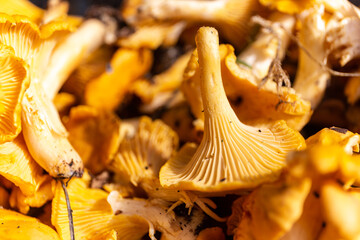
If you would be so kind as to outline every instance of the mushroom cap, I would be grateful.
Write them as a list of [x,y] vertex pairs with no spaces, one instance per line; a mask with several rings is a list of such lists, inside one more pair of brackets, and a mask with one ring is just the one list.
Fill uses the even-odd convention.
[[24,140],[21,134],[12,141],[4,143],[0,145],[0,174],[20,188],[23,194],[29,196],[33,195],[43,181],[45,176],[43,174],[43,170],[35,161],[31,156],[27,148]]
[[29,85],[29,77],[27,64],[19,58],[15,57],[13,49],[4,45],[0,45],[0,144],[6,142],[13,140],[21,131],[21,102],[26,89]]
[[311,184],[311,180],[306,178],[302,179],[287,177],[286,178],[275,183],[261,185],[261,187],[253,191],[249,196],[245,197],[244,201],[238,201],[234,204],[241,204],[241,212],[239,223],[234,234],[234,239],[279,239],[285,233],[290,230],[292,226],[300,217],[302,213],[305,200],[310,190]]
[[168,161],[160,170],[160,181],[163,187],[208,192],[221,192],[244,188],[252,188],[264,182],[276,180],[285,162],[286,155],[290,151],[303,148],[306,143],[300,134],[288,127],[284,121],[279,121],[269,128],[257,128],[245,125],[239,121],[228,101],[222,84],[217,33],[216,29],[204,27],[199,30],[196,38],[199,55],[199,60],[201,84],[201,93],[204,110],[204,135],[198,149],[188,144],[184,146],[176,156]]
[[353,191],[346,191],[334,181],[330,181],[325,183],[322,187],[321,191],[322,211],[324,216],[324,220],[328,224],[318,239],[328,239],[330,238],[335,239],[360,239],[360,230],[359,226],[360,218],[360,192],[356,189]]
[[359,152],[359,148],[360,138],[359,134],[355,133],[343,128],[332,127],[330,128],[325,128],[321,130],[312,136],[306,139],[306,143],[308,147],[313,146],[320,145],[327,146],[336,145],[342,148],[347,154],[352,155],[354,151],[355,152]]
[[0,3],[0,12],[2,12],[11,15],[22,15],[27,17],[32,21],[38,24],[40,23],[43,17],[45,11],[27,0],[12,0],[14,1],[1,0]]
[[11,16],[0,12],[0,24],[1,28],[0,33],[0,43],[12,47],[15,53],[15,56],[20,58],[29,65],[29,74],[32,82],[36,81],[40,81],[53,50],[57,43],[70,32],[75,30],[74,26],[67,22],[61,21],[54,21],[39,27],[36,24],[26,17],[17,15]]
[[120,174],[125,179],[132,182],[136,187],[142,178],[157,178],[161,167],[175,152],[178,146],[178,136],[174,131],[160,120],[153,121],[148,117],[143,116],[139,119],[137,123],[130,125],[124,125],[122,130],[125,134],[122,140],[115,156],[107,165],[107,167],[116,173]]
[[[139,239],[148,232],[148,223],[145,219],[138,216],[131,216],[118,213],[114,214],[110,205],[107,201],[108,193],[99,189],[92,189],[88,187],[90,183],[90,176],[86,173],[84,173],[83,178],[72,179],[69,183],[67,189],[72,210],[75,234],[75,239],[107,239],[106,237],[111,236],[115,233],[119,239]],[[67,207],[64,192],[59,181],[56,186],[54,198],[52,202],[52,217],[51,221],[62,239],[68,239],[70,235]]]
[[38,219],[21,214],[14,211],[4,209],[0,207],[0,222],[2,223],[0,226],[0,234],[3,239],[28,239],[51,240],[58,240],[60,239],[57,233],[50,227],[40,222]]
[[43,207],[47,202],[52,200],[55,194],[53,193],[55,185],[55,181],[52,177],[48,175],[44,175],[40,183],[33,194],[28,196],[24,194],[19,188],[13,187],[10,197],[10,207],[18,209],[22,213],[27,214],[31,207],[38,208]]
[[103,112],[98,110],[93,107],[84,105],[78,105],[80,106],[73,107],[70,112],[69,118],[65,125],[69,133],[69,140],[70,142],[81,157],[86,168],[90,170],[94,174],[98,173],[105,169],[105,166],[108,161],[114,157],[117,151],[121,140],[120,131],[120,127],[121,125],[120,120],[113,112]]

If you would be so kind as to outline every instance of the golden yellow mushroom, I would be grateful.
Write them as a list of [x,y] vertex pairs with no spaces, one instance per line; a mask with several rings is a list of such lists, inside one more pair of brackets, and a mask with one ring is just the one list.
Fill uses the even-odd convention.
[[25,91],[29,84],[29,78],[28,67],[25,62],[15,56],[12,48],[4,45],[0,45],[0,144],[6,142],[13,140],[21,131],[21,102]]
[[146,178],[157,178],[161,166],[176,152],[178,145],[178,138],[177,134],[160,120],[153,121],[148,117],[143,116],[138,121],[128,124],[123,121],[121,128],[123,136],[117,152],[112,160],[107,163],[107,168],[122,176],[126,180],[137,186],[139,182]]
[[12,190],[9,201],[12,208],[17,209],[21,212],[25,214],[29,212],[30,207],[39,208],[41,207],[53,199],[54,195],[55,180],[49,175],[44,175],[41,182],[37,187],[35,191],[32,195],[25,195],[18,187],[13,187]]
[[35,24],[25,17],[17,16],[12,17],[5,14],[0,14],[0,43],[13,47],[16,56],[24,60],[29,66],[30,86],[26,91],[21,102],[21,115],[24,139],[31,154],[35,161],[54,177],[69,177],[72,175],[81,175],[83,170],[81,159],[68,141],[66,130],[62,124],[55,107],[51,101],[46,95],[45,91],[41,86],[42,69],[46,67],[51,53],[57,43],[57,41],[63,37],[64,33],[69,33],[72,28],[68,24],[61,22],[53,22],[41,27],[41,29]]
[[79,105],[71,109],[69,117],[65,125],[69,132],[69,140],[81,157],[86,168],[89,169],[94,175],[105,169],[105,164],[115,157],[121,140],[120,129],[121,124],[119,119],[113,112],[103,112],[92,107],[84,105]]
[[304,148],[305,142],[301,135],[287,126],[284,121],[279,121],[270,128],[257,128],[248,126],[239,121],[227,99],[222,82],[217,30],[204,27],[199,30],[196,38],[199,56],[199,64],[201,80],[201,93],[204,110],[204,135],[199,147],[195,151],[194,147],[183,148],[178,155],[168,161],[162,168],[160,172],[160,181],[163,187],[210,192],[217,192],[254,187],[264,182],[276,180],[285,162],[286,155],[289,151]]
[[32,217],[26,216],[17,212],[0,208],[0,234],[2,239],[7,240],[17,239],[46,240],[60,240],[59,235],[50,227],[42,223],[37,219]]
[[343,239],[345,240],[360,239],[360,229],[358,224],[360,221],[360,192],[356,189],[353,191],[346,191],[338,184],[334,181],[329,181],[323,185],[320,193],[322,201],[322,211],[324,216],[324,220],[326,223],[326,227],[319,237],[319,239],[323,240],[328,239]]
[[[311,185],[311,180],[307,178],[299,178],[288,176],[275,183],[262,185],[261,187],[255,190],[243,200],[239,200],[234,204],[240,204],[241,211],[237,213],[240,213],[238,226],[234,231],[234,239],[254,239],[258,240],[263,239],[275,240],[279,238],[291,229],[295,221],[299,219],[302,213],[305,199],[309,193]],[[240,208],[235,205],[234,207]]]
[[138,78],[145,74],[150,69],[152,62],[152,54],[150,50],[146,49],[132,50],[131,49],[119,48],[114,55],[110,63],[110,68],[109,70],[87,84],[85,91],[85,100],[86,104],[104,110],[114,110],[120,104],[124,97],[126,92],[128,92],[130,88],[130,84]]
[[346,153],[350,155],[354,152],[359,152],[359,148],[360,138],[359,134],[355,133],[352,132],[346,129],[334,127],[330,127],[332,128],[325,128],[321,130],[312,136],[306,139],[306,143],[308,147],[319,145],[328,146],[336,145],[339,147],[343,148],[343,149]]
[[[85,173],[82,179],[72,179],[69,183],[67,188],[73,215],[75,239],[87,239],[100,240],[113,235],[115,230],[118,239],[140,240],[149,231],[148,222],[142,217],[123,214],[119,211],[114,213],[111,206],[107,201],[108,193],[101,190],[88,188],[90,179],[89,175]],[[52,202],[52,222],[62,239],[70,239],[69,224],[67,207],[64,194],[60,182],[58,182],[55,191],[55,196]]]
[[22,135],[21,134],[11,142],[7,142],[0,145],[0,174],[20,188],[23,193],[28,196],[33,195],[37,189],[46,177],[43,173],[43,169],[39,166],[31,156],[26,146]]
[[41,22],[44,14],[44,10],[38,7],[32,3],[28,0],[15,0],[11,1],[3,0],[1,1],[0,2],[0,12],[5,13],[11,15],[22,15],[27,17],[32,21],[38,24]]

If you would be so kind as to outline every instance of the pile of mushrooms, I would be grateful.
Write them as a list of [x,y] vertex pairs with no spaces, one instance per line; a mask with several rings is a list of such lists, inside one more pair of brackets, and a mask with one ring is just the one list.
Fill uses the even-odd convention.
[[360,56],[360,9],[346,0],[308,0],[302,1],[248,0],[124,0],[117,4],[106,2],[89,6],[83,16],[69,15],[70,1],[49,0],[45,10],[26,0],[0,1],[0,237],[6,239],[98,239],[239,240],[336,239],[349,240],[360,239],[360,134],[360,72],[357,64]]

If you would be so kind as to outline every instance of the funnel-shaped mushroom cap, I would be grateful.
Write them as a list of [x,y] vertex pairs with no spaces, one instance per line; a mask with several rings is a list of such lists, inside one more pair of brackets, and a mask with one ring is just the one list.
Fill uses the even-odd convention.
[[11,142],[7,142],[0,145],[0,174],[20,188],[24,194],[29,196],[33,194],[40,185],[43,180],[45,176],[42,174],[43,170],[34,160],[31,156],[26,147],[25,142],[21,134]]
[[178,136],[174,131],[160,120],[153,121],[147,117],[141,117],[136,125],[129,125],[127,129],[125,125],[121,131],[125,131],[123,140],[122,140],[117,153],[112,161],[108,163],[108,168],[117,173],[122,175],[126,180],[130,181],[136,186],[140,180],[144,178],[150,178],[157,177],[161,167],[175,152],[178,146]]
[[67,34],[75,29],[71,24],[61,21],[57,21],[46,24],[39,27],[33,22],[24,16],[17,16],[19,15],[10,16],[6,14],[0,13],[0,23],[1,27],[0,32],[0,43],[13,47],[16,56],[24,60],[29,66],[31,74],[30,74],[32,81],[34,77],[38,78],[43,74],[44,68],[48,63],[49,58],[57,42]]
[[181,153],[166,163],[160,171],[160,181],[164,187],[203,191],[222,191],[254,187],[264,182],[276,180],[284,164],[286,156],[289,151],[303,148],[306,143],[299,133],[287,127],[284,121],[280,121],[270,128],[256,128],[245,125],[239,121],[231,107],[224,90],[221,77],[218,37],[216,29],[203,27],[198,32],[196,39],[199,56],[199,60],[201,80],[201,94],[204,106],[204,135],[201,143],[192,158],[186,157]]
[[69,119],[66,124],[66,127],[69,132],[69,140],[81,157],[86,168],[90,170],[94,174],[101,172],[105,168],[105,164],[114,157],[118,149],[121,140],[120,131],[120,120],[113,112],[102,112],[90,106],[80,105],[71,109]]
[[50,227],[40,222],[38,219],[17,213],[17,212],[0,208],[0,235],[2,239],[26,239],[49,240],[58,240],[60,239],[57,233]]
[[[120,212],[113,213],[111,206],[107,201],[108,193],[101,190],[88,188],[90,181],[89,175],[85,173],[82,179],[72,179],[69,183],[67,188],[73,215],[75,239],[109,239],[107,237],[114,230],[117,235],[118,239],[127,239],[134,240],[139,239],[148,232],[149,227],[147,220],[141,217],[133,215],[131,216],[123,214]],[[52,217],[51,221],[62,239],[70,239],[69,224],[67,207],[64,192],[59,181],[55,190],[55,196],[52,202]]]
[[10,206],[15,209],[18,209],[20,212],[25,214],[29,212],[30,207],[39,208],[45,205],[49,201],[53,200],[54,194],[55,181],[50,175],[44,175],[41,182],[37,187],[35,192],[31,195],[27,196],[17,187],[13,187],[10,197]]
[[21,101],[25,91],[29,84],[28,68],[24,61],[14,56],[14,52],[12,48],[0,45],[0,144],[14,139],[18,135],[21,130]]

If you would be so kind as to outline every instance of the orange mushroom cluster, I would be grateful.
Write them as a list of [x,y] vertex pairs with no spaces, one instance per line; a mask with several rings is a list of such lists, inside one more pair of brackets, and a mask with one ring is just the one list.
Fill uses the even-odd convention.
[[345,0],[286,0],[128,0],[120,1],[117,7],[107,4],[90,6],[83,17],[69,15],[70,1],[49,0],[46,9],[39,8],[27,0],[0,1],[0,239],[101,239],[234,240],[340,239],[349,240],[360,239],[360,134],[360,101],[360,75],[358,64],[360,53],[360,9]]

